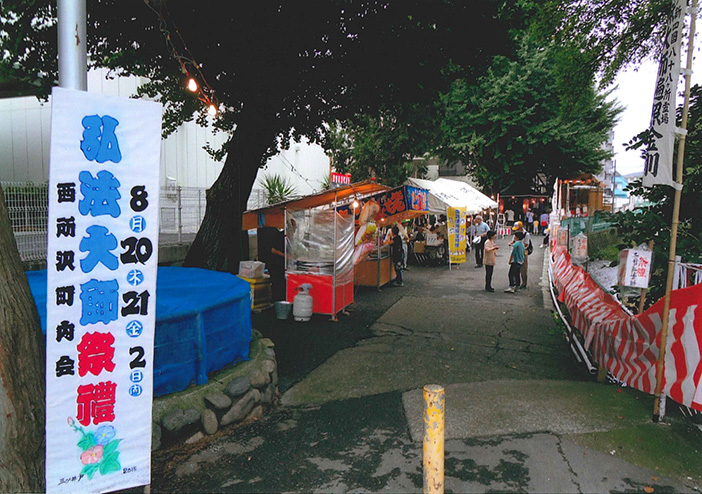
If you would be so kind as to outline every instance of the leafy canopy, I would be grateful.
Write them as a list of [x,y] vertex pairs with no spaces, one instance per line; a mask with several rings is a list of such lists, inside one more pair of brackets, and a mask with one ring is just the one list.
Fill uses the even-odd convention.
[[525,39],[514,59],[498,56],[477,84],[471,85],[462,80],[455,81],[450,91],[442,96],[443,116],[440,124],[442,139],[438,154],[449,161],[461,160],[480,184],[489,189],[499,191],[513,185],[529,185],[536,174],[544,174],[550,182],[557,176],[566,176],[586,172],[597,172],[608,153],[601,148],[620,110],[615,104],[606,101],[607,94],[597,93],[590,77],[590,84],[580,89],[576,104],[564,105],[566,99],[574,100],[567,89],[559,84],[556,67],[558,52],[551,46],[543,48]]
[[[180,2],[129,0],[93,0],[88,7],[88,47],[91,66],[112,68],[114,75],[137,75],[150,80],[139,92],[165,103],[164,127],[168,132],[195,116],[205,123],[205,107],[184,88],[187,78],[171,47],[182,61],[188,73],[209,84],[221,109],[216,128],[229,132],[254,121],[270,135],[269,149],[257,167],[281,144],[286,145],[289,135],[317,140],[322,123],[342,120],[365,111],[402,102],[431,100],[446,82],[440,69],[453,60],[468,71],[483,66],[508,43],[506,29],[495,16],[503,1],[475,0],[460,2],[445,0],[304,0],[241,2]],[[0,64],[0,75],[38,83],[37,92],[46,95],[57,79],[55,5],[49,0],[4,0],[0,26],[5,40],[10,40]]]

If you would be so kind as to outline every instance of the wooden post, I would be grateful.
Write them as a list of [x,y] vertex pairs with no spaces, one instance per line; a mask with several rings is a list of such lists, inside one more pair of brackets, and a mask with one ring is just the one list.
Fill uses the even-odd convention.
[[660,342],[659,347],[659,354],[656,369],[656,382],[654,394],[655,398],[652,418],[653,422],[658,422],[660,418],[662,384],[668,328],[669,330],[670,296],[672,288],[675,266],[677,237],[683,178],[683,163],[689,107],[692,64],[694,53],[694,40],[697,12],[697,0],[692,0],[691,8],[692,12],[690,23],[686,69],[685,74],[685,88],[681,127],[683,131],[679,136],[676,175],[676,182],[670,244],[666,285]]

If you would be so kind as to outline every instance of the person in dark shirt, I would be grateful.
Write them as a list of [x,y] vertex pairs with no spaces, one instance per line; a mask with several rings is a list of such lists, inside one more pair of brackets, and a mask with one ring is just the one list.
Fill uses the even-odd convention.
[[392,236],[390,240],[389,239],[391,259],[395,268],[396,276],[394,284],[396,286],[403,286],[403,255],[402,240],[397,224],[391,228]]
[[266,264],[266,267],[270,276],[273,301],[286,300],[285,263],[285,236],[283,231],[276,228],[269,227],[259,228],[258,237],[259,259]]

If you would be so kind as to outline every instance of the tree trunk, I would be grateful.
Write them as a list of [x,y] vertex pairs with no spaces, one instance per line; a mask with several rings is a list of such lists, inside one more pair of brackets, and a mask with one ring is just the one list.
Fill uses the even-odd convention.
[[246,232],[241,231],[242,217],[262,159],[274,137],[261,125],[257,125],[255,121],[250,120],[240,124],[228,145],[227,156],[221,173],[207,193],[206,211],[202,223],[184,262],[184,266],[237,273],[240,260],[248,256],[248,238]]
[[39,317],[22,265],[9,220],[3,194],[0,187],[0,492],[44,492],[45,444],[44,428],[45,418],[45,349],[40,327]]

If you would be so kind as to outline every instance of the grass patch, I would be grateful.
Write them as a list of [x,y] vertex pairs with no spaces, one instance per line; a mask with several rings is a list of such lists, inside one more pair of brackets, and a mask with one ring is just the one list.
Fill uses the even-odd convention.
[[608,246],[595,250],[591,253],[590,257],[593,259],[613,261],[617,261],[620,252],[617,245],[608,245]]
[[610,431],[568,436],[578,445],[608,453],[615,451],[614,455],[630,463],[654,470],[664,476],[673,478],[690,483],[689,476],[696,485],[702,485],[702,432],[688,421],[682,418],[667,419],[666,422],[657,424],[652,423],[636,425]]

